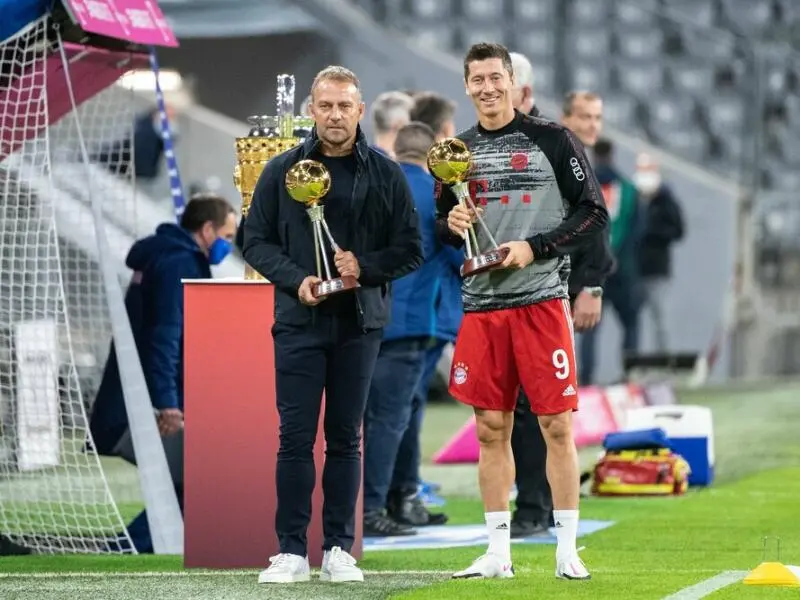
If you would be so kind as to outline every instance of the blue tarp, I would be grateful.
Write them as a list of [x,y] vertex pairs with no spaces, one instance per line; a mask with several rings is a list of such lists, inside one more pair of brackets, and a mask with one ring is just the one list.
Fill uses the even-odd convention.
[[54,0],[0,0],[0,42],[6,40],[32,22],[44,15],[49,9]]

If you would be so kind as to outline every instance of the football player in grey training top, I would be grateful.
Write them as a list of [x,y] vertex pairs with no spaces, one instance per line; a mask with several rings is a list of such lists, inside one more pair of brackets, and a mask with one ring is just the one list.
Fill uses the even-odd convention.
[[[464,62],[465,86],[477,110],[478,124],[458,136],[471,151],[474,164],[468,178],[470,194],[495,240],[510,251],[501,268],[465,278],[463,289],[465,316],[456,344],[449,387],[452,396],[474,408],[480,445],[479,479],[489,537],[488,551],[454,578],[511,577],[509,493],[514,480],[514,463],[510,443],[514,411],[520,384],[527,394],[547,442],[547,474],[552,489],[557,536],[555,576],[568,579],[591,578],[576,549],[579,494],[577,453],[572,434],[572,413],[578,405],[572,324],[567,289],[569,253],[602,231],[609,220],[600,188],[580,144],[564,126],[514,111],[512,93],[515,76],[508,51],[502,45],[482,43],[470,47]],[[439,186],[437,229],[442,239],[457,246],[477,215],[459,203],[449,187]],[[479,246],[486,250],[491,244],[482,227],[475,227]]]

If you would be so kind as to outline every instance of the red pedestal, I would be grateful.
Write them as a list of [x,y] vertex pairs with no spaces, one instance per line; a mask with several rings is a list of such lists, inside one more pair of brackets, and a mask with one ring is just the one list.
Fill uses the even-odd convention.
[[[274,288],[270,283],[238,280],[187,280],[184,285],[185,439],[184,510],[185,532],[184,566],[189,567],[216,568],[254,568],[266,566],[269,557],[280,552],[274,528],[276,503],[275,473],[279,439],[279,421],[275,398],[274,347],[272,337]],[[323,409],[315,449],[317,481],[312,503],[312,519],[308,533],[309,559],[313,567],[321,565],[323,536],[321,521],[322,497],[321,482],[324,454]],[[358,559],[362,554],[362,507],[360,499],[356,514],[356,540],[351,553]]]

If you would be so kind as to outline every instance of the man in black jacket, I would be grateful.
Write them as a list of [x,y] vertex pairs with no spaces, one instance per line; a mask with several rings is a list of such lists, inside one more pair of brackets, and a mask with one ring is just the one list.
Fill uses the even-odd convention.
[[[527,396],[521,389],[517,404],[511,442],[516,466],[516,483],[517,489],[516,508],[511,524],[511,538],[519,538],[544,533],[552,523],[553,500],[546,473],[546,444],[536,415],[532,413]],[[612,265],[607,230],[591,242],[570,255],[571,269],[569,280],[569,293],[575,329],[579,331],[593,327],[599,322],[602,298],[602,287]],[[530,62],[523,54],[511,53],[515,76],[514,102],[517,109],[537,117],[541,115],[535,104],[533,89],[533,72]],[[579,130],[573,132],[586,145],[593,145],[592,141]]]
[[[363,581],[363,574],[349,553],[354,537],[354,518],[361,477],[360,433],[369,386],[390,308],[389,283],[422,265],[422,248],[417,216],[405,176],[396,163],[370,148],[359,126],[364,110],[358,79],[350,70],[336,66],[323,69],[314,80],[310,107],[316,126],[307,141],[268,162],[258,182],[244,228],[244,259],[275,286],[275,324],[272,331],[275,348],[277,406],[280,418],[280,447],[276,474],[278,499],[276,525],[281,550],[259,577],[261,583],[289,583],[309,580],[306,539],[315,475],[313,454],[323,390],[326,397],[325,417],[326,457],[323,476],[324,505],[323,509],[324,553],[321,578],[330,581]],[[334,239],[344,249],[334,253],[327,244],[323,247],[341,276],[354,276],[362,287],[323,299],[314,297],[312,289],[318,281],[312,229],[304,205],[292,200],[283,184],[287,170],[303,158],[319,161],[331,172],[332,187],[324,199],[325,217]]]

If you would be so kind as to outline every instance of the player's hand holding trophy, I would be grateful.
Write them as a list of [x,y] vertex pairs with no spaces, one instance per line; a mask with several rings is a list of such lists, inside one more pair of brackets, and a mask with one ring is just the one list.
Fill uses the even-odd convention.
[[447,138],[434,144],[428,152],[427,163],[430,173],[442,184],[450,185],[460,204],[468,209],[475,218],[492,246],[490,250],[483,252],[479,248],[475,229],[471,223],[464,235],[466,259],[461,269],[461,276],[468,277],[497,268],[504,262],[510,251],[506,246],[500,248],[470,196],[467,178],[472,167],[472,155],[464,142],[457,138]]
[[314,240],[317,275],[322,281],[314,285],[313,292],[314,297],[321,298],[360,287],[356,278],[351,275],[332,278],[328,254],[324,246],[326,238],[334,253],[339,252],[340,248],[333,238],[324,216],[324,208],[320,200],[330,191],[331,179],[329,171],[322,163],[312,160],[303,160],[290,167],[285,178],[285,186],[290,196],[295,200],[307,206],[307,213],[311,222]]

